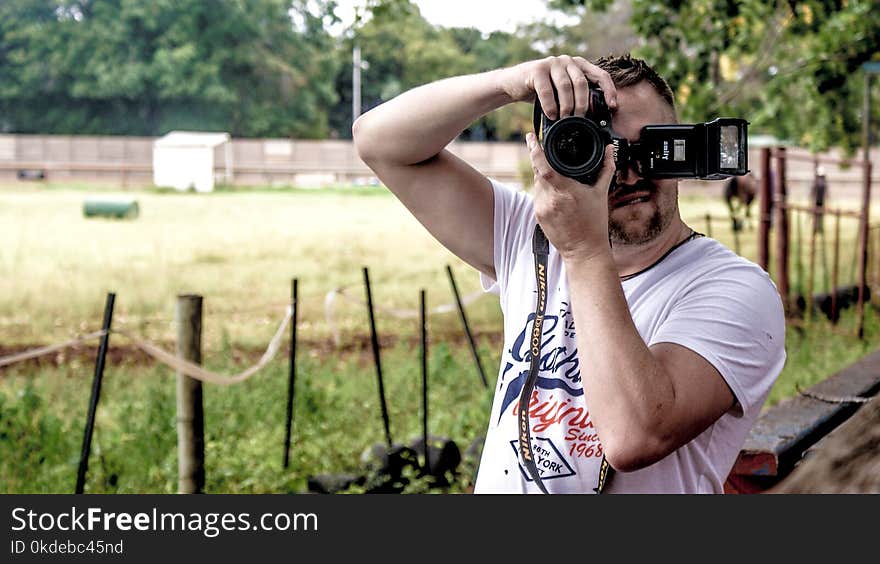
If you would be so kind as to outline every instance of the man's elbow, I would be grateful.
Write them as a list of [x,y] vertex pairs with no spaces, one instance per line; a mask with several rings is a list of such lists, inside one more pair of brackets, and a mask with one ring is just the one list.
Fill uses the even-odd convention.
[[610,439],[607,444],[603,444],[603,449],[607,462],[616,470],[622,472],[631,472],[643,469],[659,461],[671,452],[667,443],[660,438],[647,433],[640,433],[637,437],[633,434]]
[[356,119],[352,126],[352,137],[356,151],[360,159],[365,163],[369,165],[377,156],[374,154],[377,143],[371,141],[372,135],[368,117],[364,114]]

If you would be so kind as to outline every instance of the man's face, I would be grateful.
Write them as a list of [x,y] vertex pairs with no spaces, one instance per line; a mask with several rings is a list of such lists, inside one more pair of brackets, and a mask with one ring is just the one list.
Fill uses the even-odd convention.
[[[677,214],[678,181],[674,179],[649,180],[642,178],[633,168],[618,171],[609,191],[609,235],[613,245],[637,245],[647,243],[656,237],[668,227]],[[614,114],[612,123],[614,131],[631,142],[637,141],[644,125],[676,122],[673,110],[646,81],[632,86],[618,89],[618,108]]]

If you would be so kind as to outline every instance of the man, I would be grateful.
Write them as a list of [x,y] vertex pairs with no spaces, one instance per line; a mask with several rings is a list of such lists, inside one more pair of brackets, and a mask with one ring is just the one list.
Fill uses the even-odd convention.
[[775,287],[763,271],[708,238],[699,237],[679,218],[677,180],[644,180],[631,168],[615,172],[610,145],[596,185],[588,186],[554,172],[532,132],[526,136],[536,180],[533,198],[498,185],[444,148],[477,118],[507,103],[539,100],[549,118],[585,114],[589,81],[600,86],[613,113],[612,126],[617,133],[634,142],[644,125],[677,120],[670,87],[642,61],[627,56],[590,61],[561,55],[475,75],[453,77],[413,89],[363,115],[352,128],[359,155],[438,241],[480,272],[485,285],[498,292],[504,316],[504,347],[489,426],[475,488],[476,493],[540,492],[517,448],[519,399],[530,366],[529,343],[535,312],[537,286],[531,236],[537,220],[549,240],[547,314],[543,325],[537,386],[527,400],[532,449],[541,481],[550,493],[592,493],[597,487],[603,456],[614,470],[606,492],[722,492],[724,480],[785,359],[783,310]]

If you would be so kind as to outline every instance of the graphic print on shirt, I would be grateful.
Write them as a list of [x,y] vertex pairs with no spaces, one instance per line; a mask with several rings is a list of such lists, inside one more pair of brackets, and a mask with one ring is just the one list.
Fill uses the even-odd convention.
[[[593,471],[593,464],[597,468],[603,452],[584,401],[579,358],[576,345],[574,321],[569,303],[562,301],[556,315],[546,315],[544,319],[538,375],[529,402],[529,417],[533,451],[542,479],[564,478],[578,473],[578,469]],[[535,313],[527,316],[523,327],[509,349],[505,351],[499,392],[503,393],[497,422],[508,416],[518,418],[519,398],[528,375],[531,357],[528,339],[534,325]],[[517,455],[521,471],[528,481],[532,481],[519,456],[517,441],[513,440],[511,445]]]
[[[542,437],[537,438],[533,437],[532,448],[535,458],[535,463],[542,480],[547,480],[555,478],[563,478],[568,476],[572,476],[576,473],[564,456],[556,447],[550,439]],[[534,481],[524,466],[520,463],[520,470],[524,478],[529,482]],[[519,451],[518,440],[514,440],[509,443],[518,457]]]

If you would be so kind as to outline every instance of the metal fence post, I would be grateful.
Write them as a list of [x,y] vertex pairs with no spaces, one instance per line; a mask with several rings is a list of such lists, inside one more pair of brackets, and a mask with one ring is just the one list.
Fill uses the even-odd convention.
[[115,297],[115,293],[108,293],[106,300],[102,328],[103,333],[98,350],[88,412],[75,489],[76,494],[84,494],[84,486],[87,472],[97,406],[99,401],[106,356],[109,345],[109,333],[111,328]]

